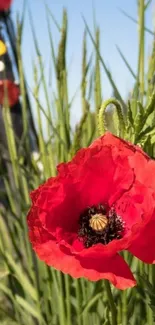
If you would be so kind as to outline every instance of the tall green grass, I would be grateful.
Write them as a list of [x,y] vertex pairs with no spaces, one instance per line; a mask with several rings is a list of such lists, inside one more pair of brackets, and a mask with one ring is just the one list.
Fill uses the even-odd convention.
[[[103,325],[113,324],[152,325],[155,302],[154,291],[155,285],[155,267],[145,265],[125,252],[124,256],[138,280],[138,286],[133,289],[129,289],[124,292],[111,288],[115,303],[116,320],[112,319],[111,310],[107,296],[107,289],[105,281],[91,282],[84,279],[75,280],[47,266],[38,259],[31,249],[27,234],[26,215],[30,206],[29,192],[49,177],[56,175],[56,166],[59,162],[69,160],[81,147],[89,145],[93,139],[99,135],[98,126],[98,115],[100,109],[100,128],[103,132],[108,129],[124,138],[142,146],[152,158],[155,154],[155,103],[154,80],[155,56],[155,43],[152,37],[152,51],[148,60],[148,66],[145,68],[145,39],[146,33],[151,33],[154,37],[154,31],[149,31],[145,25],[145,13],[147,6],[144,0],[138,0],[138,15],[136,23],[138,27],[139,39],[139,49],[137,63],[137,72],[135,73],[118,46],[118,51],[128,70],[134,78],[135,82],[129,100],[122,98],[110,72],[105,63],[100,48],[100,28],[94,24],[94,32],[91,31],[85,19],[83,19],[84,28],[83,43],[80,48],[83,54],[81,65],[81,99],[82,115],[74,131],[71,124],[71,115],[72,101],[68,94],[68,72],[66,62],[66,55],[68,24],[67,11],[63,10],[61,27],[46,6],[47,23],[51,53],[51,63],[54,68],[56,88],[52,108],[50,102],[50,96],[46,79],[43,62],[31,14],[29,14],[35,48],[40,68],[33,63],[34,79],[35,88],[30,90],[35,103],[33,107],[36,111],[38,131],[38,145],[39,157],[37,162],[31,154],[28,139],[28,131],[25,86],[23,76],[23,69],[21,47],[21,34],[22,24],[18,21],[17,49],[21,92],[23,107],[23,117],[24,133],[20,143],[26,151],[27,159],[26,163],[17,147],[11,122],[9,109],[4,109],[4,118],[9,151],[9,158],[12,168],[12,180],[4,174],[6,206],[1,208],[0,217],[0,325]],[[100,108],[103,100],[101,78],[103,70],[104,70],[111,84],[115,100],[110,103],[110,111],[105,105],[109,106],[109,100]],[[58,48],[55,48],[50,25],[54,23],[57,27],[60,36]],[[87,38],[91,40],[95,57],[95,65],[91,59],[91,55],[87,49]],[[46,110],[42,105],[40,93],[40,87],[42,87],[46,103]],[[44,139],[44,127],[46,127],[48,139]],[[43,164],[43,172],[38,167],[38,162]],[[93,98],[93,108],[90,99],[90,93]],[[45,123],[41,123],[43,115]]]

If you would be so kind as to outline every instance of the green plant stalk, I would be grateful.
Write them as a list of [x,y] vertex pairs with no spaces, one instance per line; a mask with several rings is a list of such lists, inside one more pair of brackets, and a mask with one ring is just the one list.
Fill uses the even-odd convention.
[[106,66],[106,65],[101,55],[100,50],[97,45],[88,26],[88,25],[85,20],[83,17],[83,19],[86,27],[86,31],[87,30],[91,40],[96,50],[100,61],[102,66],[103,66],[103,67],[110,82],[116,96],[116,97],[120,102],[123,108],[126,109],[126,105],[121,96],[116,85],[113,80],[110,72]]
[[85,128],[86,121],[88,116],[88,112],[86,110],[86,112],[82,117],[79,123],[76,128],[74,135],[73,141],[72,143],[72,147],[70,153],[70,157],[68,158],[72,158],[81,147],[81,134],[84,132]]
[[132,68],[129,64],[127,60],[118,46],[116,46],[117,49],[120,55],[126,66],[135,80],[137,80],[137,76],[136,75],[132,69]]
[[86,32],[84,32],[83,42],[82,57],[82,74],[81,89],[82,105],[82,110],[84,114],[86,110],[85,106],[85,102],[84,101],[86,98],[86,86],[87,82],[86,78],[87,74],[87,49],[86,36]]
[[[83,40],[82,57],[82,74],[81,87],[81,91],[82,109],[83,115],[86,114],[87,110],[86,90],[87,80],[87,47],[86,36],[86,32],[84,32]],[[83,134],[83,144],[84,146],[86,145],[87,133],[86,123],[85,126]]]
[[[102,100],[101,82],[100,64],[99,55],[98,56],[98,51],[96,51],[96,61],[95,65],[94,82],[94,94],[95,102],[96,120],[96,126],[98,121],[97,122],[98,115]],[[96,45],[100,52],[100,32],[98,28],[96,30]],[[98,130],[96,127],[96,135],[98,135]]]
[[[146,308],[147,316],[147,321],[148,325],[149,325],[153,324],[153,320],[154,316],[153,312],[149,305],[148,304]],[[154,280],[153,275],[153,265],[146,265],[147,269],[148,279],[151,284],[153,284]]]
[[[124,322],[124,324],[123,323],[122,307],[122,300],[119,299],[119,302],[117,302],[117,323],[122,325],[128,324]],[[124,320],[125,322],[125,317]]]
[[145,32],[144,28],[145,26],[145,7],[144,0],[139,0],[139,4],[138,8],[139,14],[139,25],[138,23],[139,29],[139,47],[138,64],[138,70],[137,75],[138,79],[137,81],[138,85],[140,82],[140,86],[141,100],[142,104],[143,104],[144,88],[145,87],[144,82],[144,65],[145,61],[144,54]]
[[72,325],[71,314],[71,309],[70,296],[71,298],[70,293],[70,279],[68,275],[69,274],[65,274],[64,276],[65,282],[66,299],[66,304],[67,318],[66,316],[67,321],[67,325]]
[[[14,136],[12,123],[10,113],[9,107],[4,107],[3,110],[3,114],[5,129],[6,132],[8,145],[10,158],[11,160],[12,167],[14,179],[14,185],[15,183],[14,191],[15,189],[19,189],[18,171],[17,154],[15,140]],[[11,174],[10,176],[10,182],[12,182],[12,187],[13,185],[13,179],[11,179]]]
[[20,175],[21,181],[22,189],[24,200],[26,205],[29,206],[30,204],[30,200],[29,193],[28,184],[26,179],[26,175],[24,173],[22,169],[21,171],[21,177]]
[[[82,303],[83,305],[87,300],[87,295],[86,291],[87,287],[85,281],[86,280],[82,278],[78,281],[80,281],[81,287]],[[82,316],[83,321],[83,325],[89,325],[89,321],[88,317],[89,318],[87,314],[85,312]]]
[[[66,36],[63,35],[66,33],[66,22],[63,22],[63,25],[62,38],[59,45],[59,49],[58,58],[56,58],[53,41],[50,25],[49,18],[49,9],[47,9],[47,16],[48,30],[50,43],[51,53],[52,62],[53,62],[56,79],[58,97],[57,99],[55,95],[55,105],[57,109],[57,112],[58,126],[60,132],[60,136],[64,139],[65,143],[67,142],[66,147],[68,148],[70,145],[69,130],[70,132],[70,115],[69,111],[68,94],[67,78],[65,52],[65,48]],[[58,152],[58,160],[61,161],[67,160],[67,156],[63,146],[62,143],[61,144],[57,138],[56,141],[56,152]],[[65,108],[66,115],[64,116],[63,108]],[[63,20],[67,20],[66,19],[63,14]],[[59,32],[62,30],[58,28]],[[53,15],[52,18],[53,20]]]
[[64,146],[66,149],[66,145],[64,141],[60,136],[60,135],[57,129],[54,125],[52,121],[53,120],[50,120],[46,112],[41,104],[35,96],[34,92],[33,95],[37,102],[41,111],[49,122],[49,123],[54,134]]
[[[56,78],[57,72],[56,61],[56,57],[54,48],[54,44],[51,30],[49,18],[49,13],[47,9],[46,14],[47,12],[46,18],[47,16],[47,23],[49,38],[50,42],[51,56],[52,61],[54,66],[55,76]],[[59,31],[60,33],[60,30]]]
[[[42,61],[42,57],[40,56],[39,56],[39,62],[42,78],[42,80],[45,96],[46,101],[47,105],[48,113],[47,128],[48,136],[50,139],[51,133],[51,129],[49,121],[52,121],[52,118],[50,104],[48,94],[46,82],[45,80],[44,69]],[[53,155],[52,146],[52,142],[48,147],[49,157],[47,158],[48,162],[48,170],[47,168],[48,173],[48,177],[52,175],[53,169],[54,168],[50,167],[54,165],[53,160]]]
[[[38,77],[37,68],[34,64],[34,77],[35,87],[34,92],[36,108],[37,112],[38,128],[38,138],[39,146],[40,156],[40,160],[42,163],[43,164],[45,177],[48,178],[49,175],[48,170],[48,163],[46,150],[45,143],[43,135],[42,121],[41,116],[41,111],[39,105],[39,86]],[[52,166],[52,161],[51,164]]]
[[127,293],[125,289],[122,293],[121,297],[122,299],[122,325],[126,325],[128,323],[127,314]]
[[[138,20],[135,19],[125,12],[124,10],[120,9],[120,12],[122,12],[122,14],[128,18],[136,24],[138,24]],[[154,36],[154,32],[155,31],[151,30],[145,26],[144,28],[145,32],[147,32],[152,35]],[[145,5],[145,9],[148,9],[146,7]]]
[[58,272],[57,274],[59,285],[59,301],[60,311],[59,313],[60,325],[66,325],[66,320],[65,307],[65,303],[63,293],[63,285],[62,278],[63,276],[61,272]]
[[[56,105],[58,114],[58,125],[57,127],[59,131],[59,133],[62,139],[64,139],[65,143],[65,146],[66,144],[65,132],[65,128],[63,116],[62,106],[61,102],[57,99],[56,101]],[[66,145],[65,147],[64,149],[64,146],[62,142],[61,144],[58,138],[57,140],[57,147],[58,161],[61,162],[66,161],[67,159],[67,157],[65,149],[67,147]]]
[[8,180],[5,178],[4,177],[4,182],[6,193],[7,195],[10,208],[13,214],[16,215],[16,203],[12,194],[12,190],[10,185],[9,184]]
[[13,310],[15,314],[14,316],[16,321],[20,323],[17,324],[21,324],[21,316],[18,305],[16,302],[14,295],[14,293],[8,288],[4,285],[5,284],[0,283],[0,290],[1,294],[3,292],[5,295],[5,297],[8,297],[12,304],[13,308]]
[[[70,125],[69,118],[70,120],[69,108],[68,95],[67,82],[66,61],[66,51],[67,29],[67,13],[65,9],[63,12],[63,17],[61,34],[61,38],[59,43],[58,52],[56,63],[56,72],[57,82],[58,104],[57,106],[58,110],[58,118],[60,125],[60,134],[61,136],[64,140],[67,147],[68,149],[70,145],[69,131],[70,129]],[[62,145],[60,145],[60,155],[61,161],[67,159],[67,156],[63,149],[64,149]]]
[[80,284],[79,279],[76,279],[75,282],[76,295],[77,303],[77,323],[78,325],[81,324],[81,299]]
[[155,63],[155,39],[153,42],[152,48],[152,52],[148,60],[148,65],[147,80],[148,84],[147,95],[147,104],[149,100],[149,98],[151,95],[153,91],[154,85],[154,79]]
[[66,117],[66,134],[68,149],[70,146],[70,110],[69,106],[68,89],[67,77],[67,73],[66,68],[63,73],[63,82],[64,98],[65,105]]
[[[6,216],[8,217],[4,219],[4,214],[2,218],[2,216],[0,216],[0,225],[1,231],[0,229],[1,235],[1,239],[3,243],[3,248],[4,246],[6,251],[7,249],[9,253],[11,253],[13,249],[15,251],[18,258],[22,261],[22,255],[19,249],[18,244],[16,242],[16,238],[14,236],[14,231],[12,231],[12,230],[9,223],[9,217],[11,216]],[[8,243],[9,240],[9,245]],[[5,229],[4,227],[5,225]],[[4,238],[5,236],[5,240]]]
[[24,145],[26,146],[27,150],[30,148],[28,138],[29,140],[28,133],[28,117],[27,108],[26,97],[25,82],[24,78],[23,67],[21,51],[21,28],[19,22],[17,25],[17,49],[18,67],[19,71],[20,89],[22,97],[22,113],[23,131],[22,137],[24,140]]
[[108,301],[110,307],[112,319],[112,325],[117,325],[117,312],[113,297],[109,281],[107,280],[105,280],[105,287],[107,295]]
[[[92,114],[94,113],[90,112],[90,101],[92,97],[93,85],[93,74],[90,75],[90,82],[88,79],[88,72],[89,74],[92,58],[92,56],[90,56],[90,58],[87,63],[87,49],[86,34],[86,30],[84,33],[83,42],[82,61],[82,69],[81,88],[81,96],[82,110],[83,114],[87,114],[87,119],[83,129],[83,135],[81,138],[81,145],[85,147],[88,146],[88,142],[91,137],[92,133]],[[88,96],[87,94],[88,92]]]
[[[31,26],[33,37],[34,42],[39,64],[41,75],[43,88],[44,90],[45,98],[47,106],[47,113],[48,119],[46,120],[47,126],[47,131],[49,139],[51,135],[51,130],[50,125],[52,122],[52,116],[51,111],[50,104],[47,87],[46,80],[44,72],[44,68],[42,60],[42,55],[41,57],[40,51],[37,40],[34,27],[33,25],[33,21],[31,13],[29,12]],[[53,157],[52,142],[51,144],[48,148],[49,157],[47,157],[48,163],[48,168],[46,172],[48,173],[48,177],[52,175],[53,171],[53,164],[54,160]],[[52,160],[52,164],[51,162]]]

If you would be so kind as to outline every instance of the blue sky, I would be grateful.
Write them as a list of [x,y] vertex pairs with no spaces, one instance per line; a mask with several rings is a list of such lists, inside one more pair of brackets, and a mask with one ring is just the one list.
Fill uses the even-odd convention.
[[[137,68],[138,30],[137,25],[124,16],[118,9],[120,7],[130,15],[135,18],[137,17],[137,0],[81,0],[77,1],[73,0],[46,0],[46,2],[57,21],[61,23],[62,11],[64,6],[68,10],[69,26],[67,54],[67,63],[69,67],[69,94],[71,98],[80,84],[81,72],[81,54],[84,25],[82,15],[84,16],[89,26],[93,30],[93,7],[95,8],[96,20],[101,32],[101,50],[104,60],[111,72],[119,90],[124,98],[131,89],[133,84],[133,78],[130,74],[119,55],[116,48],[116,43],[120,48],[135,72]],[[45,66],[46,75],[47,81],[49,78],[50,54],[50,49],[47,28],[45,5],[45,0],[30,0],[25,2],[27,2],[33,14],[34,23],[40,47],[41,52]],[[23,58],[26,75],[29,86],[33,87],[32,59],[36,61],[36,56],[34,48],[27,10],[26,9],[25,20],[25,24],[23,38]],[[112,93],[111,88],[103,70],[102,71],[102,86],[104,99],[110,97]],[[81,114],[80,101],[80,96],[78,94],[73,106],[72,114],[73,122],[77,120]],[[21,15],[23,0],[14,0],[12,7],[12,14],[14,21],[18,11]],[[145,25],[149,28],[153,29],[153,3],[146,12],[146,21]],[[57,46],[59,38],[59,34],[53,23],[51,25],[55,46]],[[152,37],[146,33],[146,54],[148,55],[151,47]],[[93,48],[90,41],[88,41],[90,54]]]

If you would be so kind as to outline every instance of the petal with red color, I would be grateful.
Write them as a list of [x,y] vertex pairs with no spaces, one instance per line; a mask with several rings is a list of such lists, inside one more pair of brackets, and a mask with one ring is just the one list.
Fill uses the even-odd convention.
[[32,245],[39,258],[49,265],[61,271],[70,275],[75,278],[84,277],[92,281],[96,281],[102,279],[106,279],[110,281],[118,288],[123,290],[129,287],[133,287],[136,283],[134,278],[128,266],[124,260],[117,254],[112,256],[104,255],[102,251],[101,251],[96,254],[95,250],[91,251],[87,250],[88,254],[85,256],[75,255],[71,253],[69,248],[62,245],[58,245],[54,237],[47,232],[42,226],[40,221],[38,218],[38,208],[34,207],[29,211],[28,218],[29,234]]
[[131,245],[128,250],[134,255],[141,260],[146,263],[155,263],[155,244],[154,246],[155,238],[155,215],[154,213],[154,218],[141,230],[140,228],[139,231],[139,236],[135,239]]
[[11,5],[12,1],[13,0],[0,0],[0,11],[4,11],[9,9]]
[[108,202],[111,204],[125,191],[129,189],[134,179],[134,175],[132,170],[128,166],[127,158],[124,156],[122,160],[119,156],[119,152],[115,150],[115,155],[113,155],[113,148],[109,147],[110,146],[101,147],[101,145],[94,146],[92,148],[84,149],[80,150],[77,154],[72,161],[66,164],[62,164],[58,166],[59,175],[63,177],[70,175],[72,183],[76,180],[75,184],[81,194],[80,203],[83,209],[89,206],[95,205],[95,204]]
[[7,103],[7,99],[8,101],[8,105],[11,107],[16,104],[19,98],[19,93],[20,95],[19,88],[13,81],[9,80],[0,80],[0,104],[5,106],[5,99]]
[[[118,157],[118,153],[116,152],[114,157],[112,157],[112,148],[107,146],[103,148],[98,147],[91,150],[83,150],[79,152],[74,160],[67,164],[61,164],[59,167],[59,175],[47,182],[31,195],[35,206],[37,206],[41,209],[49,213],[50,217],[47,215],[46,221],[44,219],[44,224],[49,231],[53,231],[57,227],[61,227],[69,231],[69,230],[76,231],[80,214],[86,207],[109,201],[109,204],[113,204],[115,200],[121,196],[123,192],[129,189],[134,179],[134,175],[132,170],[128,168],[128,164],[124,165],[124,156],[122,160]],[[78,160],[81,159],[82,154],[81,166],[77,165]],[[117,165],[115,162],[117,159]]]
[[101,279],[106,279],[112,282],[114,286],[118,288],[123,290],[136,285],[136,282],[128,266],[124,260],[118,254],[110,258],[105,258],[101,256],[96,256],[89,258],[78,258],[73,255],[69,255],[65,250],[59,248],[59,246],[55,242],[51,240],[41,245],[37,245],[34,249],[40,258],[42,260],[49,265],[65,273],[70,275],[75,278],[79,278],[83,277],[89,280],[93,281],[97,281]]

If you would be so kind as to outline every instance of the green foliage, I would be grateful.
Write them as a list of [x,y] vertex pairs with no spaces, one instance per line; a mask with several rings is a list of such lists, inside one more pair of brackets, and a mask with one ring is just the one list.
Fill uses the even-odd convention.
[[[61,27],[47,6],[46,9],[49,40],[51,48],[51,64],[54,68],[56,88],[53,93],[53,101],[51,106],[51,98],[44,71],[44,67],[31,14],[29,13],[35,48],[39,63],[33,63],[34,79],[34,89],[30,90],[34,100],[34,109],[37,115],[38,143],[38,155],[37,159],[31,154],[27,137],[28,131],[26,102],[21,47],[23,19],[18,24],[17,46],[21,93],[22,97],[24,130],[20,145],[21,150],[17,147],[10,117],[9,109],[4,109],[4,118],[9,150],[8,173],[3,173],[5,188],[3,195],[6,205],[0,209],[0,324],[5,325],[105,325],[114,324],[109,308],[104,281],[93,283],[89,282],[84,279],[75,280],[47,266],[38,260],[31,248],[27,234],[26,215],[30,206],[29,191],[35,188],[49,177],[56,175],[56,166],[59,162],[69,160],[77,150],[84,146],[88,146],[94,138],[98,136],[98,112],[100,116],[100,129],[103,133],[107,129],[118,135],[143,147],[146,152],[155,158],[155,94],[154,89],[155,43],[152,38],[152,51],[148,63],[148,68],[144,66],[144,40],[146,32],[155,33],[145,28],[145,12],[150,2],[146,3],[142,0],[138,1],[138,17],[139,31],[139,47],[137,73],[135,73],[118,46],[118,50],[127,68],[134,78],[135,83],[130,96],[125,101],[121,96],[111,74],[106,65],[100,50],[100,30],[95,23],[94,36],[84,19],[83,53],[81,67],[81,96],[82,116],[74,131],[71,125],[70,113],[73,100],[68,97],[68,70],[66,56],[68,26],[67,11],[63,11],[62,25]],[[122,292],[112,288],[117,316],[117,324],[148,325],[154,324],[155,298],[154,292],[155,284],[154,267],[150,266],[145,270],[145,266],[126,253],[125,257],[133,271],[139,271],[139,287]],[[103,105],[104,109],[99,112],[103,99],[101,79],[102,68],[104,69],[111,84],[114,97],[112,101],[107,100]],[[55,45],[51,30],[53,22],[56,27],[60,37],[58,49]],[[87,37],[92,41],[92,50],[95,54],[95,64],[92,55],[87,52]],[[41,90],[44,92],[46,107],[43,107],[41,99]],[[143,279],[143,272],[147,274],[148,279]],[[45,127],[47,131],[47,140],[44,134]],[[110,108],[105,108],[110,102]],[[0,173],[3,169],[0,164]],[[90,97],[93,97],[93,105]],[[144,74],[147,68],[147,75]]]

